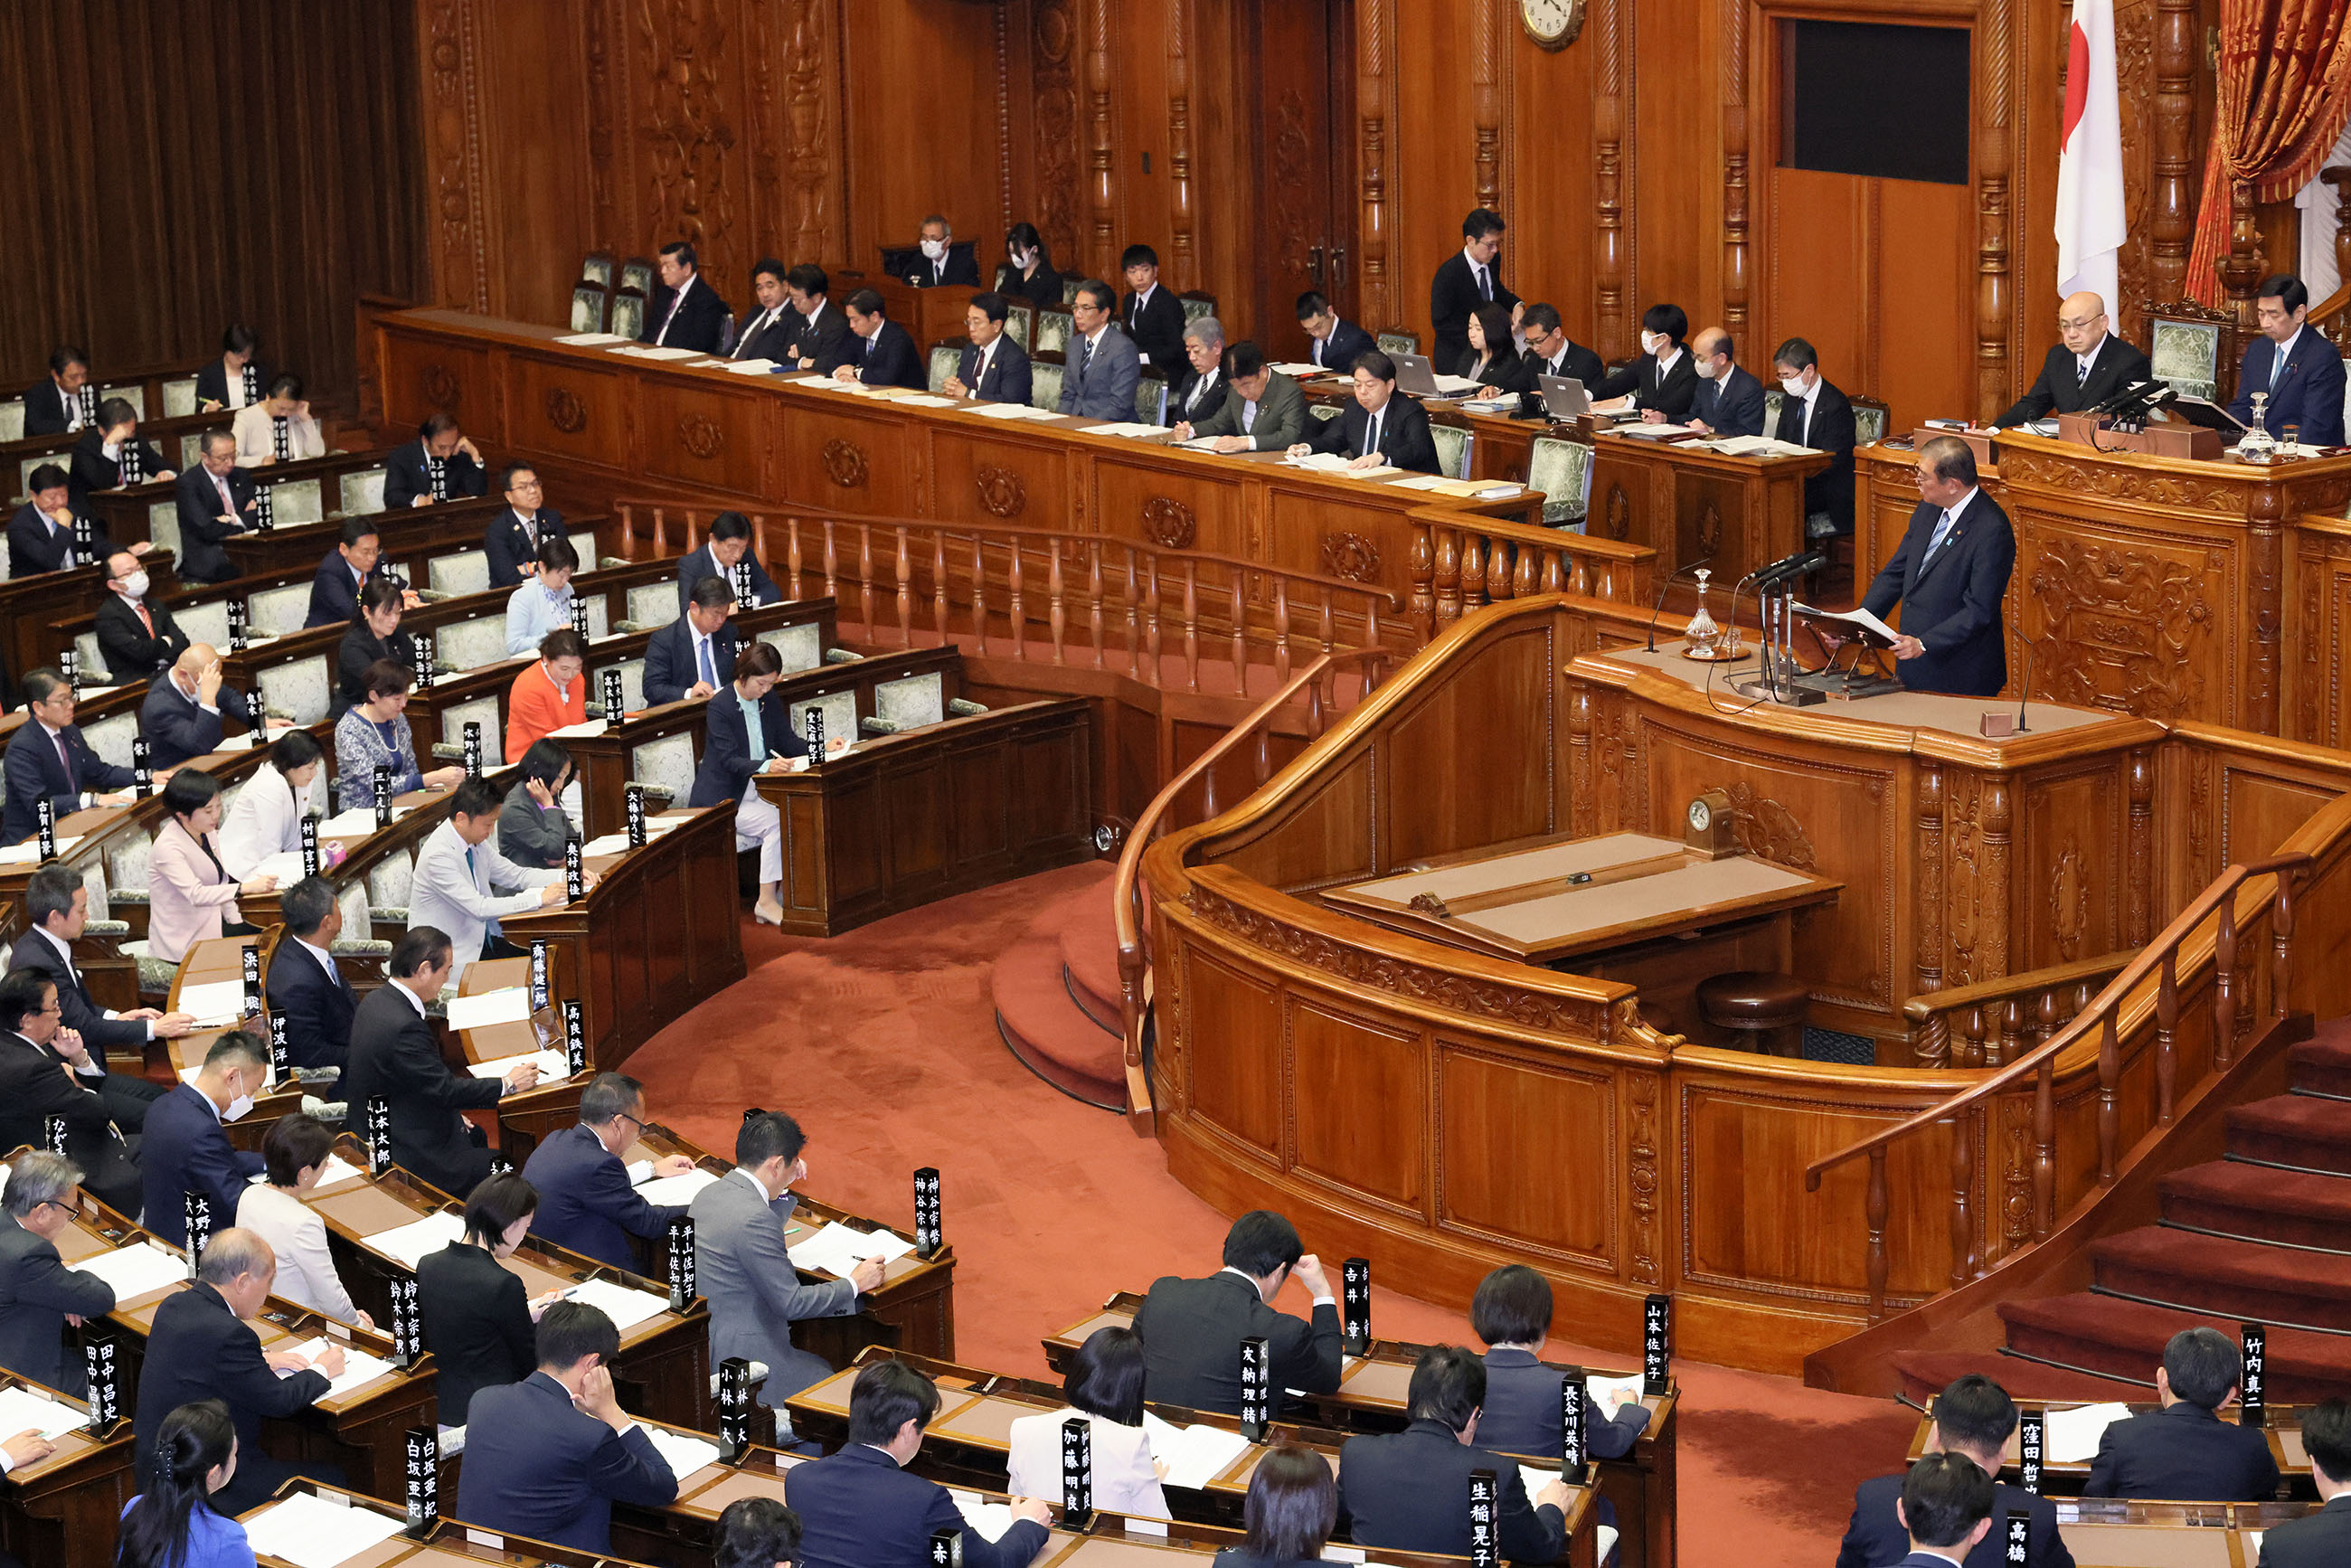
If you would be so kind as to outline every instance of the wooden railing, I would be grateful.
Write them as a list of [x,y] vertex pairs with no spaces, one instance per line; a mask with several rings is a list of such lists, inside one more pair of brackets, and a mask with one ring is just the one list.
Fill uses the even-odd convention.
[[[2313,852],[2297,850],[2228,869],[2125,966],[2070,1022],[2002,1068],[1936,1105],[1810,1164],[1804,1176],[1807,1191],[1818,1191],[1823,1174],[1858,1157],[1868,1158],[1866,1269],[1871,1322],[1884,1318],[1889,1262],[1885,1244],[1885,1220],[1890,1206],[1886,1158],[1890,1146],[1928,1127],[1951,1126],[1950,1285],[1961,1286],[1985,1271],[1973,1210],[1976,1179],[1974,1151],[1994,1095],[2032,1078],[2031,1233],[2038,1242],[2056,1225],[2056,1078],[2059,1057],[2095,1039],[2096,1107],[2094,1120],[2098,1190],[2113,1186],[2120,1155],[2121,1019],[2126,1003],[2149,977],[2156,979],[2154,1063],[2157,1126],[2171,1126],[2178,1092],[2174,1035],[2179,1020],[2181,950],[2209,920],[2213,923],[2211,958],[2213,1030],[2207,1080],[2223,1075],[2234,1061],[2240,1014],[2238,946],[2240,926],[2267,915],[2271,932],[2271,1018],[2283,1019],[2290,998],[2295,883],[2315,864]],[[2270,881],[2251,893],[2250,908],[2240,908],[2240,893],[2260,877]]]
[[1916,996],[1906,1001],[1903,1010],[1908,1028],[1909,1065],[1922,1068],[1998,1067],[2041,1045],[2087,1008],[2095,991],[2123,969],[2132,955],[2116,953]]

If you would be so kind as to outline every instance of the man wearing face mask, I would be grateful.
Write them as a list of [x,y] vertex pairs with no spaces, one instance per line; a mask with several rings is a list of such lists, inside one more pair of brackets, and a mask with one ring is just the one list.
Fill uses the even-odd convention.
[[1761,382],[1735,363],[1733,340],[1726,329],[1712,326],[1698,334],[1690,346],[1698,379],[1688,422],[1693,428],[1713,436],[1756,435],[1761,434],[1764,396]]
[[146,682],[172,663],[191,643],[162,601],[150,601],[151,578],[137,556],[120,549],[107,557],[107,595],[95,612],[95,631],[104,662],[115,685]]
[[1646,422],[1680,423],[1687,420],[1697,391],[1698,376],[1684,343],[1687,331],[1687,315],[1679,306],[1663,304],[1651,306],[1643,313],[1642,358],[1586,389],[1593,401],[1633,394]]
[[1848,398],[1821,376],[1815,349],[1803,339],[1791,338],[1776,350],[1772,361],[1784,398],[1764,434],[1778,440],[1831,453],[1831,465],[1805,480],[1806,538],[1813,539],[1834,535],[1850,536],[1854,529],[1855,419]]
[[979,281],[976,259],[967,253],[958,256],[952,252],[952,229],[944,216],[935,214],[925,217],[921,225],[919,245],[924,265],[905,279],[911,286],[925,287],[955,284],[977,287]]
[[243,1118],[267,1084],[267,1050],[252,1033],[231,1029],[216,1037],[193,1081],[183,1082],[149,1109],[140,1157],[147,1228],[174,1246],[186,1245],[185,1193],[201,1192],[209,1198],[214,1228],[224,1228],[235,1218],[238,1202],[249,1179],[265,1169],[262,1155],[234,1150],[225,1135],[225,1124]]

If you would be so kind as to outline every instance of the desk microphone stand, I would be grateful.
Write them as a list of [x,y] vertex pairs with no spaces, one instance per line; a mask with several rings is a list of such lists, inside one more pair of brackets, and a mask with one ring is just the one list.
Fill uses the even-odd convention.
[[1760,677],[1729,683],[1733,690],[1749,699],[1794,706],[1813,706],[1826,701],[1826,693],[1805,682],[1792,650],[1792,586],[1776,583],[1758,595],[1763,633]]

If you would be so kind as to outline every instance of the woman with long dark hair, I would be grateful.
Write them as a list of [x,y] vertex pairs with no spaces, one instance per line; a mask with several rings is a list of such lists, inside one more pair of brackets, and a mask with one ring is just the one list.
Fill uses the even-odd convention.
[[1062,305],[1062,276],[1056,268],[1044,242],[1035,225],[1026,222],[1015,224],[1008,232],[1006,243],[1007,262],[998,272],[998,291],[1020,296],[1040,309]]
[[256,1557],[242,1524],[214,1511],[208,1500],[228,1483],[236,1468],[236,1436],[225,1403],[216,1399],[180,1406],[164,1417],[147,1462],[144,1490],[129,1502],[121,1518],[115,1568],[255,1568]]
[[1245,1543],[1221,1551],[1215,1561],[1223,1568],[1310,1568],[1319,1562],[1337,1516],[1336,1481],[1326,1460],[1312,1449],[1288,1444],[1274,1447],[1254,1470],[1244,1505]]

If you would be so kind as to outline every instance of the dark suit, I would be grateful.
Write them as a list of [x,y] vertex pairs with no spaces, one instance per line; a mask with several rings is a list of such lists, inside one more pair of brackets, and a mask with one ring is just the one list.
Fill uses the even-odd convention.
[[1012,298],[1024,298],[1039,309],[1058,307],[1063,303],[1063,274],[1048,265],[1040,265],[1034,276],[1022,277],[1018,269],[1008,266],[998,273],[998,290]]
[[[510,507],[498,514],[486,531],[484,543],[492,587],[512,588],[528,580],[537,570],[537,544],[548,538],[564,537],[562,514],[551,508],[538,507],[532,519],[536,533],[527,530],[519,515]],[[583,568],[592,569],[593,561],[582,563]]]
[[[1896,1474],[1866,1480],[1856,1490],[1853,1514],[1840,1547],[1835,1568],[1877,1568],[1900,1561],[1908,1551],[1908,1534],[1894,1511],[1905,1477]],[[2026,1568],[2074,1568],[2074,1559],[2061,1537],[2054,1501],[2035,1496],[2016,1486],[1996,1481],[1993,1504],[1994,1526],[1967,1556],[1961,1568],[2003,1568],[2005,1542],[2004,1516],[2024,1511],[2030,1517]]]
[[219,747],[225,734],[225,719],[232,717],[250,727],[255,720],[244,695],[225,683],[214,696],[217,711],[208,712],[193,698],[180,692],[169,669],[153,677],[141,711],[140,728],[150,744],[152,767],[158,770],[173,768],[193,758],[206,756]]
[[1142,295],[1130,291],[1124,297],[1117,320],[1151,368],[1172,380],[1187,362],[1182,340],[1186,322],[1181,302],[1164,284],[1155,284],[1146,302]]
[[871,386],[893,386],[922,391],[928,387],[925,361],[904,327],[885,319],[869,338],[853,337],[844,348],[841,364],[857,370],[860,384]]
[[1049,1539],[1045,1527],[1029,1520],[1019,1521],[994,1544],[968,1528],[946,1487],[904,1471],[887,1453],[871,1445],[852,1444],[822,1459],[799,1465],[786,1473],[786,1501],[800,1520],[802,1550],[793,1560],[796,1568],[915,1568],[929,1562],[928,1543],[935,1530],[959,1531],[965,1568],[1021,1568],[1040,1553]]
[[1850,402],[1839,389],[1822,380],[1808,416],[1804,400],[1783,396],[1775,422],[1762,433],[1782,441],[1831,453],[1832,465],[1805,480],[1805,508],[1808,515],[1825,514],[1834,521],[1837,534],[1849,536],[1854,528],[1855,421]]
[[92,518],[91,543],[87,551],[74,547],[72,527],[57,528],[28,501],[11,517],[6,535],[9,552],[9,576],[13,580],[65,570],[65,556],[72,549],[77,566],[101,566],[111,550],[110,538],[103,526]]
[[426,1344],[439,1365],[438,1410],[442,1425],[467,1426],[472,1398],[484,1388],[509,1385],[531,1375],[536,1365],[535,1332],[523,1281],[480,1247],[458,1241],[421,1258],[417,1270],[419,1318]]
[[[1438,473],[1439,464],[1425,409],[1414,398],[1395,393],[1380,412],[1379,451],[1395,466],[1424,473]],[[1350,400],[1336,418],[1318,422],[1307,443],[1317,452],[1336,454],[1352,458],[1364,455],[1372,415],[1358,403]]]
[[2148,380],[2152,373],[2147,354],[2109,332],[2096,348],[2086,381],[2081,380],[2077,357],[2062,341],[2049,349],[2041,373],[2032,388],[2000,416],[1996,423],[2002,428],[2026,423],[2054,413],[2073,413],[2092,408],[2132,382]]
[[1305,438],[1308,416],[1302,388],[1294,378],[1277,371],[1268,371],[1266,388],[1248,430],[1242,428],[1249,408],[1247,400],[1235,392],[1217,413],[1194,426],[1195,438],[1247,434],[1257,451],[1280,451]]
[[1104,328],[1089,350],[1087,339],[1074,333],[1066,350],[1064,381],[1057,413],[1103,421],[1133,421],[1141,370],[1135,343],[1113,326]]
[[1363,354],[1377,349],[1377,340],[1363,328],[1342,319],[1335,320],[1332,329],[1326,338],[1310,340],[1308,361],[1343,376],[1349,374],[1356,360]]
[[817,370],[828,374],[845,359],[848,342],[853,336],[842,308],[826,299],[812,319],[802,314],[786,323],[793,328],[789,350],[792,360],[808,359]]
[[[28,437],[67,434],[69,426],[65,397],[52,376],[45,374],[24,393],[24,434]],[[94,417],[93,388],[87,385],[76,397],[83,403],[85,423]]]
[[500,1080],[458,1076],[443,1061],[431,1026],[396,984],[388,982],[361,1000],[352,1021],[350,1052],[339,1087],[359,1117],[368,1099],[381,1096],[390,1105],[392,1159],[426,1183],[461,1199],[489,1174],[489,1150],[476,1144],[460,1113],[465,1108],[495,1108],[503,1088]]
[[1586,383],[1588,393],[1595,400],[1636,393],[1639,408],[1661,410],[1668,423],[1680,423],[1687,418],[1698,384],[1692,356],[1685,344],[1661,378],[1656,356],[1645,354],[1623,370],[1603,377],[1597,384]]
[[[748,733],[738,695],[731,685],[724,686],[707,706],[705,746],[688,800],[689,806],[701,807],[729,800],[742,800],[752,788],[752,776],[768,758],[750,756]],[[768,755],[789,758],[807,756],[806,742],[792,730],[789,711],[773,691],[760,701],[762,735]]]
[[639,1196],[621,1158],[606,1150],[594,1131],[582,1124],[551,1134],[532,1152],[522,1171],[541,1197],[531,1231],[551,1243],[620,1269],[637,1270],[636,1254],[628,1238],[663,1239],[670,1220],[685,1215],[685,1206],[655,1206]]
[[193,1190],[208,1196],[214,1228],[226,1228],[235,1223],[238,1202],[247,1180],[263,1170],[263,1158],[256,1153],[239,1153],[229,1145],[222,1120],[207,1098],[193,1083],[183,1082],[156,1102],[149,1113],[140,1151],[146,1228],[175,1247],[186,1245],[184,1194]]
[[2212,1501],[2261,1501],[2273,1496],[2280,1476],[2262,1430],[2221,1420],[2215,1412],[2183,1399],[2160,1411],[2119,1420],[2106,1427],[2082,1495],[2087,1497]]
[[2351,1494],[2340,1494],[2315,1514],[2304,1519],[2273,1525],[2264,1532],[2257,1568],[2335,1568],[2351,1559]]
[[47,728],[30,717],[10,737],[0,769],[5,769],[5,806],[0,816],[0,841],[21,843],[37,831],[37,802],[44,795],[51,799],[55,816],[59,819],[80,808],[79,794],[126,789],[133,780],[132,770],[107,763],[98,757],[75,725],[57,733],[73,760],[70,779]]
[[1204,379],[1201,373],[1187,366],[1184,373],[1171,387],[1164,423],[1169,425],[1189,422],[1196,424],[1211,417],[1221,409],[1230,394],[1230,382],[1219,368],[1212,372],[1213,380],[1198,395],[1196,402],[1191,402],[1196,389]]
[[99,1200],[126,1217],[135,1218],[141,1201],[141,1174],[100,1094],[87,1077],[68,1078],[55,1052],[16,1033],[0,1030],[0,1146],[47,1148],[46,1120],[51,1113],[66,1116],[66,1155],[87,1173],[82,1186]]
[[1493,1471],[1498,1486],[1497,1542],[1501,1556],[1520,1563],[1549,1563],[1558,1557],[1565,1543],[1564,1517],[1555,1505],[1532,1506],[1515,1460],[1481,1448],[1462,1445],[1454,1430],[1434,1419],[1418,1419],[1400,1433],[1351,1437],[1343,1445],[1338,1477],[1341,1515],[1351,1520],[1349,1539],[1360,1547],[1465,1555],[1470,1551],[1469,1477],[1476,1469]]
[[[1487,1394],[1478,1434],[1480,1447],[1511,1453],[1557,1458],[1562,1449],[1562,1388],[1565,1375],[1523,1350],[1497,1347],[1483,1356],[1488,1375]],[[1647,1409],[1635,1402],[1621,1418],[1603,1410],[1587,1398],[1583,1433],[1587,1454],[1596,1459],[1617,1459],[1630,1453],[1650,1417]]]
[[339,968],[331,979],[315,955],[289,935],[276,949],[266,977],[266,998],[273,1012],[286,1019],[288,1061],[297,1068],[342,1067],[348,1059],[352,1022],[358,1007],[358,996]]
[[969,246],[958,246],[950,242],[946,256],[935,263],[921,254],[918,247],[904,279],[914,287],[965,286],[977,288],[980,282],[977,259]]
[[413,671],[414,664],[414,640],[404,631],[396,630],[387,638],[379,640],[363,621],[355,619],[338,647],[338,683],[330,706],[329,719],[339,722],[346,709],[365,700],[364,684],[366,672],[375,662],[388,660]]
[[523,1382],[484,1391],[478,1421],[468,1422],[467,1442],[460,1461],[457,1514],[470,1524],[598,1554],[611,1552],[611,1508],[615,1500],[648,1508],[663,1508],[675,1498],[678,1481],[642,1426],[632,1426],[624,1436],[573,1405],[568,1390],[551,1375],[534,1370]]
[[[430,463],[423,441],[420,439],[395,449],[387,461],[382,500],[386,511],[409,509],[416,497],[433,495]],[[461,447],[444,461],[447,498],[452,501],[487,495],[487,475]]]
[[1531,374],[1537,378],[1546,375],[1576,381],[1583,386],[1589,395],[1606,376],[1604,364],[1596,352],[1570,340],[1554,360],[1545,360],[1529,349],[1527,361]]
[[1980,489],[1965,504],[1942,548],[1927,556],[1942,512],[1930,502],[1921,501],[1911,517],[1902,544],[1871,585],[1862,605],[1884,620],[1899,601],[1904,607],[1901,630],[1925,645],[1921,657],[1896,662],[1896,674],[1909,689],[1973,696],[1996,696],[2006,683],[2002,601],[2014,562],[2015,539],[2005,512]]
[[[316,571],[304,623],[306,629],[324,625],[353,622],[358,614],[359,580],[337,547],[329,549]],[[382,577],[381,557],[366,577],[371,580]]]
[[[657,283],[648,303],[640,340],[710,354],[721,353],[722,336],[733,314],[698,271],[677,291]],[[674,301],[676,305],[674,319],[671,318]]]
[[[111,459],[105,455],[103,434],[94,427],[85,430],[70,456],[69,492],[78,509],[92,492],[114,490],[125,484],[120,455]],[[134,434],[128,444],[136,450],[141,461],[141,477],[136,483],[151,483],[156,480],[167,466],[157,448]]]
[[1033,392],[1032,363],[1026,350],[1006,332],[998,335],[984,377],[978,375],[981,349],[967,345],[962,352],[956,375],[967,387],[967,395],[979,401],[1028,403]]
[[174,490],[183,549],[177,573],[183,580],[210,583],[227,581],[239,574],[221,546],[226,538],[251,528],[257,508],[255,480],[247,470],[238,466],[221,478],[230,492],[232,522],[222,523],[223,510],[214,476],[200,462],[181,473]]
[[[1431,294],[1431,317],[1434,329],[1434,363],[1456,363],[1468,347],[1468,331],[1469,318],[1479,306],[1489,302],[1478,287],[1477,276],[1463,250],[1458,249],[1435,271]],[[1493,287],[1491,302],[1499,305],[1507,312],[1520,303],[1520,298],[1504,286],[1499,277],[1499,257],[1486,268]]]
[[1698,379],[1687,417],[1704,423],[1718,436],[1741,435],[1761,436],[1764,416],[1764,391],[1759,380],[1746,370],[1734,364],[1726,382],[1720,384],[1710,379]]
[[1335,1392],[1342,1368],[1342,1331],[1335,1305],[1315,1304],[1311,1324],[1274,1310],[1259,1297],[1254,1282],[1235,1272],[1222,1271],[1201,1281],[1163,1276],[1150,1289],[1133,1325],[1144,1340],[1148,1399],[1235,1416],[1240,1412],[1239,1345],[1244,1338],[1263,1337],[1270,1343],[1275,1387],[1315,1394]]
[[[733,572],[718,564],[707,543],[682,558],[677,571],[681,614],[684,613],[693,588],[704,578],[716,576],[725,580],[732,590],[734,583]],[[784,597],[779,587],[765,570],[754,549],[747,549],[741,560],[749,567],[754,597],[761,605],[780,602]]]
[[2283,371],[2273,384],[2272,374],[2279,346],[2266,336],[2256,336],[2245,349],[2235,395],[2229,411],[2248,425],[2252,422],[2251,396],[2255,390],[2268,392],[2264,423],[2272,436],[2282,435],[2286,424],[2298,425],[2300,443],[2308,445],[2341,445],[2345,438],[2346,368],[2339,349],[2306,324],[2293,341]]
[[147,680],[169,666],[190,645],[190,640],[178,626],[168,607],[156,597],[143,601],[154,629],[142,622],[130,602],[110,592],[100,602],[95,613],[96,633],[110,678],[116,685]]
[[[90,998],[78,970],[64,958],[44,933],[28,929],[17,940],[8,957],[9,969],[30,968],[46,974],[57,985],[61,1027],[78,1032],[94,1061],[103,1061],[109,1051],[128,1051],[135,1062],[142,1058],[149,1027],[142,1019],[108,1019]],[[164,1087],[136,1079],[127,1080],[156,1092],[143,1097],[149,1101],[160,1098]]]
[[[226,405],[228,399],[227,371],[224,358],[215,357],[199,369],[196,379],[195,394],[199,406],[207,402]],[[248,361],[239,379],[254,393],[246,402],[258,402],[266,392],[271,380],[268,369],[256,359]]]
[[[648,706],[681,700],[688,690],[700,680],[694,629],[683,614],[655,632],[649,641],[642,684]],[[731,620],[722,623],[710,638],[712,661],[717,679],[714,684],[714,695],[728,692],[738,647]]]
[[165,1297],[155,1310],[138,1384],[134,1427],[137,1454],[150,1455],[163,1418],[183,1405],[218,1397],[227,1406],[237,1437],[237,1463],[231,1481],[209,1499],[213,1510],[227,1517],[256,1506],[293,1475],[307,1474],[340,1485],[341,1476],[335,1467],[309,1461],[297,1467],[266,1457],[259,1437],[263,1417],[290,1417],[318,1402],[331,1385],[325,1374],[308,1368],[282,1378],[268,1366],[255,1330],[239,1319],[214,1286],[201,1281]]
[[78,1397],[87,1396],[87,1380],[83,1358],[78,1349],[68,1351],[65,1338],[67,1314],[97,1320],[113,1308],[115,1298],[112,1288],[93,1274],[66,1269],[54,1244],[25,1228],[15,1215],[0,1210],[0,1368]]
[[779,306],[772,320],[766,319],[768,313],[762,307],[747,310],[737,326],[737,340],[729,357],[738,361],[765,359],[782,363],[790,358],[793,340],[798,330],[797,323],[801,319],[789,303]]
[[1481,372],[1479,367],[1479,355],[1474,348],[1466,350],[1458,363],[1455,373],[1465,378],[1474,380],[1502,392],[1521,392],[1534,391],[1533,361],[1512,347],[1506,346],[1496,353]]

